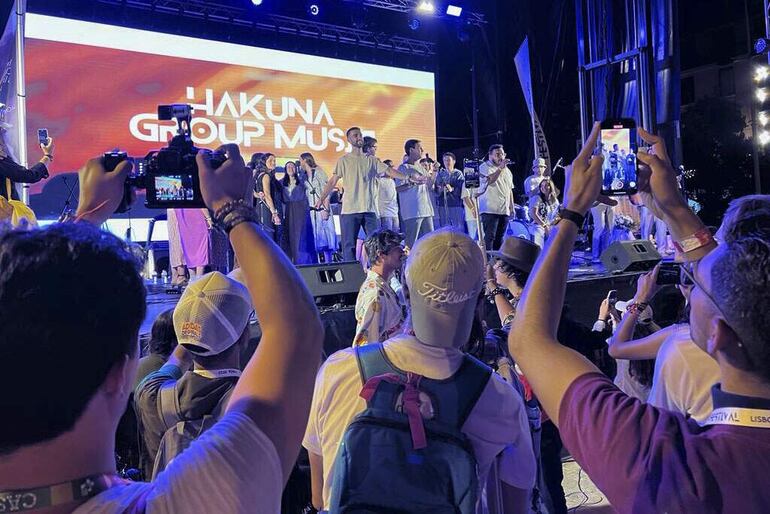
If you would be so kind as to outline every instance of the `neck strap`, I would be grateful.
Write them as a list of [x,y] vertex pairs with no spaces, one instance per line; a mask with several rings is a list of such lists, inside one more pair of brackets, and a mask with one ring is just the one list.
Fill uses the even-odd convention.
[[216,378],[221,378],[240,377],[242,372],[238,369],[230,368],[225,369],[194,369],[193,372],[194,373],[205,378],[213,379]]
[[770,428],[770,410],[734,407],[722,407],[713,410],[711,414],[702,425],[728,425],[758,428]]
[[97,474],[74,480],[37,488],[0,491],[0,512],[23,512],[56,506],[89,499],[109,489],[117,484],[126,483],[116,474]]

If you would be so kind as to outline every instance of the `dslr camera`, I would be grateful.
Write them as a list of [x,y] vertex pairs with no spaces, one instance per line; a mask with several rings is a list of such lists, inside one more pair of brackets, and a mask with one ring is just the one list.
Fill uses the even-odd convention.
[[[131,158],[124,152],[115,151],[104,153],[103,164],[107,171],[113,171],[118,164],[125,160],[131,160],[135,166],[132,174],[126,179],[123,198],[116,212],[121,213],[127,211],[130,205],[132,188],[142,189],[146,191],[146,207],[153,209],[180,208],[201,208],[205,207],[201,192],[196,156],[199,151],[192,142],[191,135],[192,106],[186,104],[158,105],[158,120],[176,120],[178,125],[177,134],[172,138],[167,147],[149,152],[144,158]],[[203,150],[209,153],[212,167],[217,168],[226,160],[224,153],[215,151]]]

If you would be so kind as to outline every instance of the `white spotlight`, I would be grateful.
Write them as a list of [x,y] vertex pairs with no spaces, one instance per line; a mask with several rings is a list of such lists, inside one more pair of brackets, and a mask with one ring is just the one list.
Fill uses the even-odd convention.
[[462,12],[462,7],[451,4],[447,6],[446,14],[450,16],[458,17],[461,16]]
[[758,113],[758,120],[761,126],[766,126],[770,120],[770,118],[766,112],[763,111]]
[[770,142],[770,132],[766,131],[763,131],[759,133],[759,140],[760,144],[764,146],[765,145],[769,142]]
[[417,9],[419,11],[425,13],[434,13],[435,11],[435,6],[432,1],[427,0],[423,0],[418,4]]
[[768,94],[766,90],[761,88],[756,90],[756,97],[759,102],[764,102],[766,99]]
[[755,74],[754,78],[756,82],[761,82],[767,79],[770,75],[770,71],[767,66],[760,66],[755,69]]
[[252,0],[253,5],[258,6],[262,4],[263,0]]

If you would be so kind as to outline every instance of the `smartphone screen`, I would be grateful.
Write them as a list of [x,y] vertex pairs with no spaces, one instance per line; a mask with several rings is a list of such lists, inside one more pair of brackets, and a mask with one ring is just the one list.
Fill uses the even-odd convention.
[[617,291],[615,290],[610,290],[607,297],[608,302],[610,305],[614,305],[617,301]]
[[636,125],[633,119],[618,119],[602,121],[599,148],[604,158],[602,173],[603,177],[602,194],[609,195],[629,195],[637,192],[637,161],[636,157],[637,143]]
[[47,144],[48,138],[48,130],[44,128],[42,129],[38,129],[38,137],[39,143],[44,145]]
[[680,283],[680,264],[673,262],[665,262],[661,263],[656,282],[659,285],[675,285]]
[[465,180],[465,187],[468,189],[476,189],[480,187],[480,161],[465,160],[463,172]]

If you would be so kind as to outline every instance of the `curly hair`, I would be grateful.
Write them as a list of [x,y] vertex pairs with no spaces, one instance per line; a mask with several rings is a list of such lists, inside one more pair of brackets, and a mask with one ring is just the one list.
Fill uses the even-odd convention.
[[524,271],[501,259],[496,259],[500,264],[500,270],[506,275],[510,278],[514,279],[519,287],[523,287],[525,286],[530,274],[529,272]]
[[749,360],[749,370],[766,381],[770,381],[770,318],[770,259],[770,242],[766,238],[754,237],[744,237],[728,243],[720,245],[711,272],[712,289],[714,297],[726,318],[727,322],[740,338]]
[[381,254],[386,254],[396,247],[401,245],[404,238],[400,233],[387,229],[382,229],[374,232],[364,241],[364,246],[371,265],[376,264],[381,258]]

